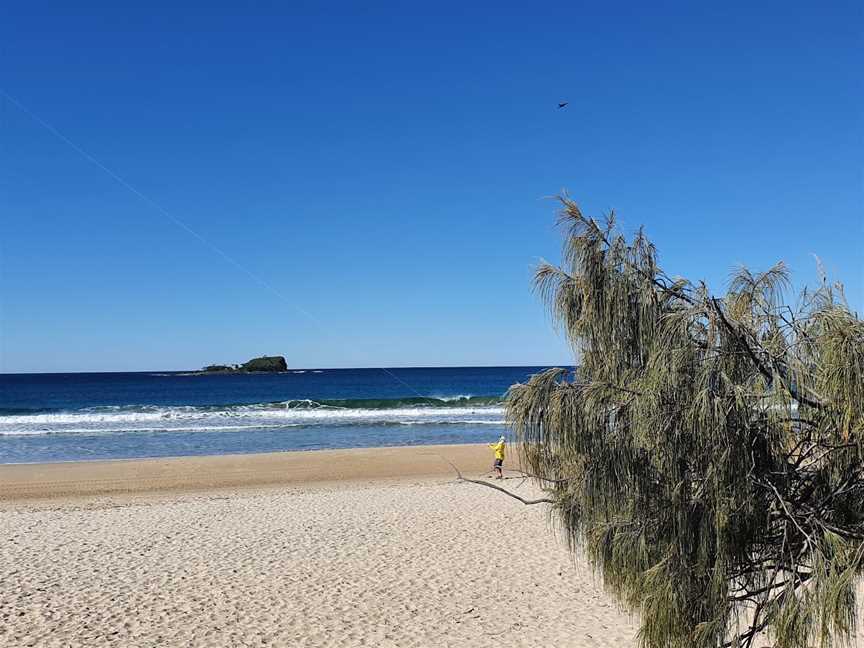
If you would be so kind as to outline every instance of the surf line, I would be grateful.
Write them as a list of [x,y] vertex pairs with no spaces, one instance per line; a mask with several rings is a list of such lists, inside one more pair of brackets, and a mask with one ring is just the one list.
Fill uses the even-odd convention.
[[[0,95],[17,107],[20,111],[32,119],[118,183],[154,209],[162,216],[184,231],[238,270],[243,273],[315,324],[319,330],[329,337],[333,337],[320,320],[290,299],[269,282],[244,266],[222,249],[133,185],[123,177],[104,164],[97,158],[81,147],[40,116],[30,109],[4,89],[0,88]],[[425,397],[412,386],[385,367],[377,367],[382,371],[420,397]]]

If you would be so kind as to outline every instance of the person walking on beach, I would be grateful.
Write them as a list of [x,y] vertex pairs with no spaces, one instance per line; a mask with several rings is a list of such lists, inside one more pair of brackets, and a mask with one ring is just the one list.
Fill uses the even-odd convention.
[[493,469],[497,474],[496,479],[503,479],[503,471],[502,467],[505,456],[505,438],[503,434],[499,439],[497,443],[491,444],[490,442],[489,447],[493,449],[495,454]]

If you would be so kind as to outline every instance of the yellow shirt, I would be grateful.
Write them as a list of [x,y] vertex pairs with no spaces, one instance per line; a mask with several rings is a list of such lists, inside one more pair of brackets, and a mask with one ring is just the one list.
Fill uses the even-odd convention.
[[499,441],[494,444],[489,444],[489,447],[493,449],[495,453],[495,459],[499,459],[503,460],[505,457],[505,444],[503,441]]

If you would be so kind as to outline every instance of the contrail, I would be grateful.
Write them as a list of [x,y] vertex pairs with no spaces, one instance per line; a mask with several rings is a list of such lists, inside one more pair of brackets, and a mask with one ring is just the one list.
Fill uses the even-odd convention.
[[[2,88],[0,88],[0,94],[20,110],[109,176],[144,202],[152,207],[160,214],[215,253],[228,263],[245,274],[258,284],[272,293],[288,305],[317,325],[320,331],[327,333],[324,324],[310,313],[290,299],[270,283],[246,267],[157,202],[141,191],[124,178],[74,142],[56,128]],[[417,390],[386,368],[377,367],[417,395],[423,397]]]
[[227,262],[251,278],[257,283],[284,301],[294,309],[321,327],[321,322],[306,310],[299,306],[282,293],[271,284],[243,265],[205,237],[196,231],[182,220],[171,213],[156,201],[145,194],[120,175],[114,171],[78,145],[57,129],[4,90],[0,89],[0,93],[22,111],[66,144],[91,163],[103,171],[118,183],[156,210],[156,211],[221,257]]

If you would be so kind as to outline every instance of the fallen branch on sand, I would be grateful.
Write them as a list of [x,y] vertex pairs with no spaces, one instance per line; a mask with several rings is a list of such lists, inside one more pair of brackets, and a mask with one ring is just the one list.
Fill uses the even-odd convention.
[[501,487],[486,481],[467,478],[464,477],[459,469],[447,458],[439,454],[438,456],[450,465],[456,473],[458,480],[485,486],[505,494],[517,500],[526,505],[533,505],[546,503],[553,504],[553,500],[548,498],[542,498],[533,500],[529,500],[524,498]]

